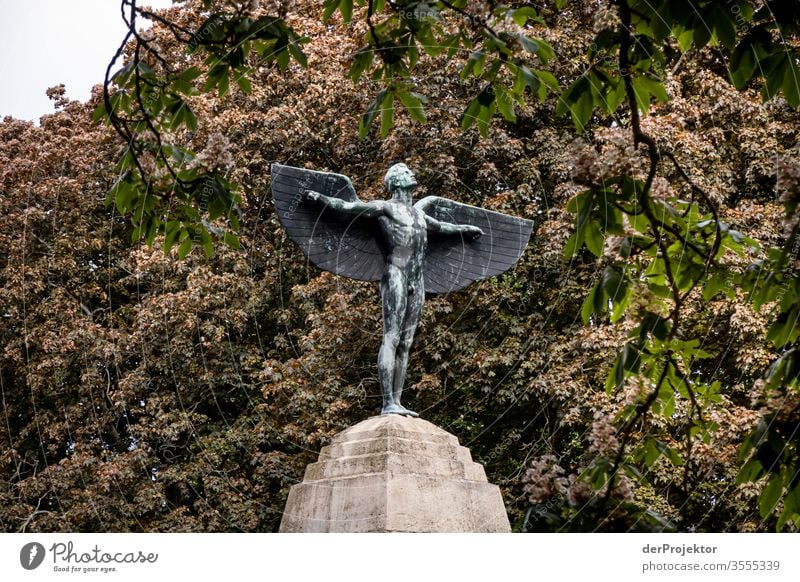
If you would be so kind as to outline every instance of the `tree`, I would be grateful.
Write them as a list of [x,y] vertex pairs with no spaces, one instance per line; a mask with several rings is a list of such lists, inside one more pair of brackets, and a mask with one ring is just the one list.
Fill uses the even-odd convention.
[[[462,3],[307,3],[281,14],[278,6],[188,2],[156,15],[152,33],[138,33],[135,22],[147,13],[125,0],[133,30],[119,51],[121,74],[111,65],[98,118],[109,114],[113,128],[85,125],[92,104],[66,103],[39,128],[9,119],[3,123],[3,247],[4,355],[1,364],[4,394],[7,486],[0,518],[7,530],[268,530],[276,527],[288,487],[331,435],[375,410],[374,347],[380,319],[374,288],[305,269],[299,252],[283,240],[269,205],[266,166],[274,159],[359,176],[356,187],[366,198],[381,196],[379,179],[388,162],[405,157],[428,189],[537,220],[537,235],[514,273],[429,302],[409,369],[410,390],[426,417],[459,435],[501,488],[518,529],[574,530],[683,529],[726,531],[796,528],[796,408],[792,313],[796,301],[793,245],[797,117],[791,95],[797,43],[791,16],[775,1],[749,13],[746,1],[720,12],[719,3],[694,2],[697,12],[675,9],[679,4],[560,2],[479,10]],[[197,242],[210,253],[225,236],[230,244],[208,260],[190,251]],[[126,132],[120,169],[113,130]],[[102,207],[105,190],[125,220]],[[787,233],[775,187],[785,193]],[[158,244],[128,248],[132,221],[133,240]],[[37,141],[49,155],[33,163]],[[774,156],[786,157],[776,181]]]

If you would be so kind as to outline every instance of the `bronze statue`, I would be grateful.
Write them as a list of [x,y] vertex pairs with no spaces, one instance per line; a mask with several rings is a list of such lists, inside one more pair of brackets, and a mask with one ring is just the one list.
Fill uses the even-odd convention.
[[412,196],[417,185],[414,175],[405,164],[395,164],[386,173],[385,184],[392,196],[391,200],[360,201],[347,176],[272,164],[272,192],[279,218],[290,237],[319,268],[352,278],[370,281],[380,280],[383,309],[383,339],[378,358],[378,373],[382,396],[382,414],[418,415],[400,404],[409,353],[426,293],[440,293],[460,290],[471,282],[500,274],[515,264],[528,242],[533,227],[530,221],[433,196],[426,197],[412,205]]

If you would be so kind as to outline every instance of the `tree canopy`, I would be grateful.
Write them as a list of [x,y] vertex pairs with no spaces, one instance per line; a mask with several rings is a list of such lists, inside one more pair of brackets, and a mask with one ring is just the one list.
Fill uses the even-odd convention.
[[70,102],[61,86],[49,90],[57,111],[34,124],[6,118],[0,125],[0,378],[3,399],[1,523],[7,531],[275,531],[288,490],[333,434],[380,409],[374,360],[381,329],[377,287],[318,272],[284,236],[270,203],[268,166],[273,161],[348,174],[362,198],[382,197],[382,172],[401,159],[415,170],[423,190],[535,220],[532,243],[513,272],[428,301],[408,367],[408,405],[459,437],[502,490],[512,522],[519,531],[796,531],[800,525],[800,454],[798,212],[800,193],[800,42],[795,4],[787,1],[546,1],[539,4],[412,1],[237,2],[186,0],[158,13],[121,0],[129,31],[89,103]]

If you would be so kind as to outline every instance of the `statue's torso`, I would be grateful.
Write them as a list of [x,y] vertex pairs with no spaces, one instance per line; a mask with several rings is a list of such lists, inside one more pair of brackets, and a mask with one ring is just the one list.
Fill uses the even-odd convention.
[[401,202],[389,201],[386,214],[378,219],[389,250],[388,260],[390,264],[402,269],[407,278],[414,279],[421,277],[423,260],[427,244],[427,229],[423,212]]

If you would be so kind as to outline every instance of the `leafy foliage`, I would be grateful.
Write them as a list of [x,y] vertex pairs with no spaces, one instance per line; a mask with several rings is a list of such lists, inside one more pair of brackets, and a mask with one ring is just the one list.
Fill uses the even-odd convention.
[[[106,72],[103,101],[94,111],[93,120],[106,119],[127,144],[118,165],[120,177],[108,193],[108,202],[115,204],[118,212],[131,216],[134,227],[131,238],[152,245],[157,235],[164,235],[164,251],[178,244],[184,257],[194,245],[203,247],[207,256],[213,255],[215,237],[235,247],[239,228],[239,198],[233,185],[224,177],[229,164],[222,144],[209,145],[204,156],[195,153],[190,146],[198,121],[190,101],[201,92],[216,91],[220,99],[228,95],[232,81],[245,93],[252,91],[251,76],[256,67],[273,64],[284,72],[292,59],[305,67],[307,59],[300,46],[309,40],[294,32],[282,18],[268,15],[255,17],[244,9],[213,11],[194,29],[192,23],[178,24],[138,6],[136,0],[123,0],[121,6],[128,31]],[[136,30],[140,19],[152,20],[163,25],[177,43],[184,45],[193,59],[168,60],[152,35]],[[127,62],[112,74],[112,70],[124,51],[131,51]],[[205,10],[213,8],[213,1],[202,2]]]
[[[609,266],[582,306],[583,320],[609,312],[611,323],[619,321],[628,309],[634,281],[644,282],[642,294],[650,298],[648,309],[633,315],[634,326],[606,381],[606,391],[620,390],[629,376],[643,382],[648,390],[618,414],[621,441],[611,463],[602,458],[591,465],[591,471],[604,477],[599,483],[614,483],[629,457],[642,460],[647,469],[665,451],[675,464],[684,464],[675,450],[665,445],[655,451],[625,450],[630,434],[649,411],[671,420],[676,416],[676,398],[689,401],[684,427],[687,447],[697,438],[706,443],[717,425],[706,421],[703,413],[721,401],[719,382],[692,376],[697,360],[712,356],[700,347],[700,338],[686,339],[683,309],[695,289],[702,285],[704,301],[722,293],[733,298],[737,288],[749,293],[757,308],[769,299],[779,299],[781,312],[766,334],[778,350],[788,350],[775,361],[767,373],[769,387],[785,386],[791,390],[794,377],[792,343],[800,334],[795,331],[797,295],[782,290],[772,269],[780,271],[788,253],[774,249],[767,256],[778,257],[761,285],[761,268],[754,279],[752,269],[742,278],[719,261],[730,251],[741,254],[758,249],[756,241],[737,232],[719,217],[717,206],[705,190],[692,181],[669,147],[661,146],[643,130],[640,116],[648,112],[652,96],[662,103],[670,99],[664,84],[672,41],[684,52],[712,43],[732,51],[730,77],[740,90],[754,77],[757,62],[764,82],[761,94],[766,101],[782,90],[789,107],[800,105],[795,93],[800,83],[794,71],[799,58],[795,41],[772,41],[771,29],[791,30],[798,24],[790,18],[766,18],[770,5],[757,10],[750,2],[734,2],[724,9],[719,3],[623,2],[619,3],[619,27],[601,30],[587,55],[594,64],[563,93],[559,106],[562,112],[569,111],[578,130],[584,130],[596,107],[611,115],[624,103],[628,106],[634,146],[644,145],[649,158],[643,181],[630,174],[616,176],[597,172],[590,152],[578,161],[578,178],[589,183],[590,189],[576,196],[567,208],[577,214],[576,228],[565,249],[567,259],[576,255],[583,244],[595,255],[600,257],[605,236],[621,236],[619,258]],[[789,521],[800,522],[793,500],[797,474],[793,422],[783,426],[772,419],[773,451],[778,457],[766,469],[770,476],[758,500],[762,518],[768,518],[785,492],[786,501],[776,527],[781,530]],[[691,190],[692,199],[687,203],[663,183],[656,189],[659,167],[668,161]],[[765,470],[755,459],[739,475],[739,481],[761,478]],[[763,445],[763,430],[758,430],[743,444],[743,455]],[[736,25],[747,25],[747,33],[737,40]],[[608,502],[612,490],[609,485],[603,499]],[[707,208],[705,214],[695,197]]]
[[[560,1],[486,8],[463,2],[183,2],[156,15],[124,0],[130,31],[91,102],[75,104],[54,89],[58,109],[38,126],[9,119],[0,124],[0,318],[0,371],[3,390],[1,524],[8,531],[267,531],[276,529],[288,490],[330,436],[379,409],[374,361],[381,322],[376,288],[304,268],[302,256],[283,236],[269,201],[267,168],[272,160],[351,174],[364,198],[383,196],[381,178],[388,164],[402,158],[416,170],[423,189],[536,220],[536,236],[514,272],[458,293],[429,299],[415,344],[408,380],[410,405],[460,438],[503,491],[514,527],[524,531],[733,531],[798,529],[798,203],[796,84],[797,24],[783,2],[649,2]],[[150,32],[138,32],[143,18],[154,22]]]

